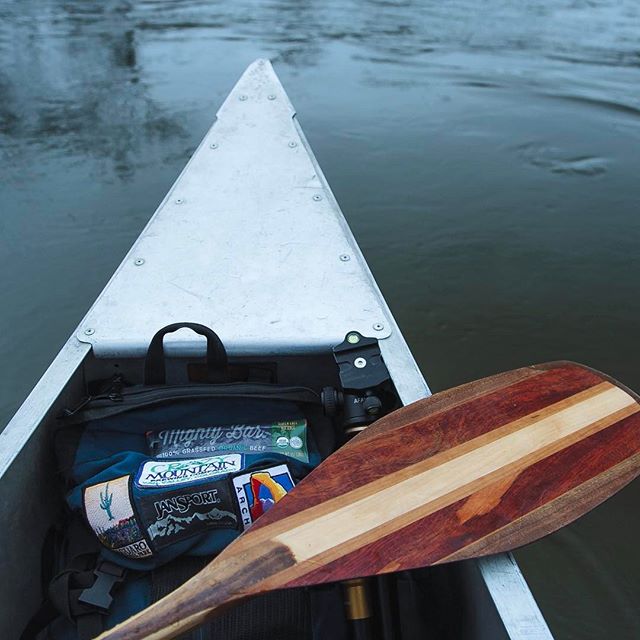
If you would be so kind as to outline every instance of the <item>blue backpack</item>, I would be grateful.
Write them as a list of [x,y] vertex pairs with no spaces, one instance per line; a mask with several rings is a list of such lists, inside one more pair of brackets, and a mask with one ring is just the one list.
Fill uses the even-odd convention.
[[[145,363],[145,385],[127,386],[123,376],[116,376],[62,418],[55,435],[55,447],[67,505],[66,523],[57,550],[57,575],[51,580],[47,602],[48,616],[41,616],[22,637],[37,637],[34,630],[46,618],[46,638],[91,638],[140,610],[188,577],[227,545],[283,496],[334,448],[332,422],[323,415],[318,392],[304,387],[287,387],[270,383],[228,382],[226,352],[215,333],[202,325],[182,323],[163,328],[152,340]],[[186,326],[207,337],[207,383],[165,386],[163,335]],[[164,586],[158,591],[154,575]]]

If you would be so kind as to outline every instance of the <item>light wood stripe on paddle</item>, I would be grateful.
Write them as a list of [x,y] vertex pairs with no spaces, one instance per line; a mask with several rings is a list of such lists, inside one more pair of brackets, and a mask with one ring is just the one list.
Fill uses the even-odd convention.
[[[385,535],[385,528],[390,532],[435,512],[506,476],[516,473],[591,434],[601,430],[638,411],[640,407],[629,394],[608,382],[604,382],[591,389],[446,451],[439,455],[368,484],[333,500],[332,510],[310,518],[313,507],[273,525],[278,531],[273,540],[287,546],[299,563],[321,555],[323,561],[343,555]],[[268,525],[263,532],[276,533]],[[340,508],[335,502],[343,502]],[[295,520],[302,522],[295,526]]]

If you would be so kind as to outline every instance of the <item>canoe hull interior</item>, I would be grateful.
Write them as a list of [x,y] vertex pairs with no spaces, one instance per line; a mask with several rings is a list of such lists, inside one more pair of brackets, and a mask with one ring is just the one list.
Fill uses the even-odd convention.
[[[21,630],[37,609],[42,599],[40,576],[42,572],[41,551],[48,532],[63,516],[62,492],[53,453],[52,436],[59,415],[64,408],[76,406],[86,392],[86,381],[107,379],[116,373],[122,373],[130,383],[143,383],[143,358],[123,360],[94,358],[93,352],[73,344],[73,337],[58,357],[70,365],[69,358],[71,354],[79,358],[78,364],[65,385],[60,388],[46,411],[39,422],[32,425],[31,434],[21,433],[25,441],[5,468],[0,485],[0,513],[4,524],[0,554],[4,580],[0,582],[0,597],[5,604],[0,611],[0,638],[18,638]],[[429,569],[430,575],[423,582],[429,589],[423,594],[425,610],[438,615],[433,621],[434,627],[441,629],[450,628],[459,638],[509,638],[476,562],[470,562]],[[338,384],[337,369],[331,352],[293,356],[268,357],[234,358],[233,363],[265,364],[277,369],[279,382],[283,384],[302,384],[319,390],[324,386]],[[167,362],[168,377],[178,383],[191,358],[170,358]],[[32,394],[16,417],[37,413],[36,401],[43,396]],[[18,442],[17,424],[9,424],[9,438]],[[47,382],[47,373],[40,385]]]

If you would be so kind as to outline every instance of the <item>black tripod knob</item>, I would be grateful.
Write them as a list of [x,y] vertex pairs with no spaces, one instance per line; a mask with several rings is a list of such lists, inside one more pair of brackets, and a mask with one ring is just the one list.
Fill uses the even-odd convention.
[[332,417],[336,416],[342,402],[341,393],[333,387],[327,386],[322,389],[321,394],[321,399],[325,415]]
[[363,403],[363,408],[366,414],[373,417],[378,415],[382,408],[382,401],[376,396],[372,395],[366,397]]

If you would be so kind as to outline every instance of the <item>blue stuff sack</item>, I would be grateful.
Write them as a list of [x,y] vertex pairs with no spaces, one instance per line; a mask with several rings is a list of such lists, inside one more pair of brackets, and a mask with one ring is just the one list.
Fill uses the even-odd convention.
[[[151,603],[158,575],[175,575],[177,564],[199,561],[217,554],[334,450],[333,424],[323,413],[319,394],[310,388],[267,383],[229,382],[226,352],[215,332],[201,325],[182,323],[165,327],[153,337],[145,362],[144,385],[127,386],[122,375],[90,387],[92,393],[77,407],[64,413],[53,439],[69,511],[56,568],[43,609],[60,613],[43,632],[52,638],[91,638]],[[207,338],[207,383],[166,386],[163,335],[186,326]],[[31,638],[32,627],[42,624],[40,614],[23,637]]]

